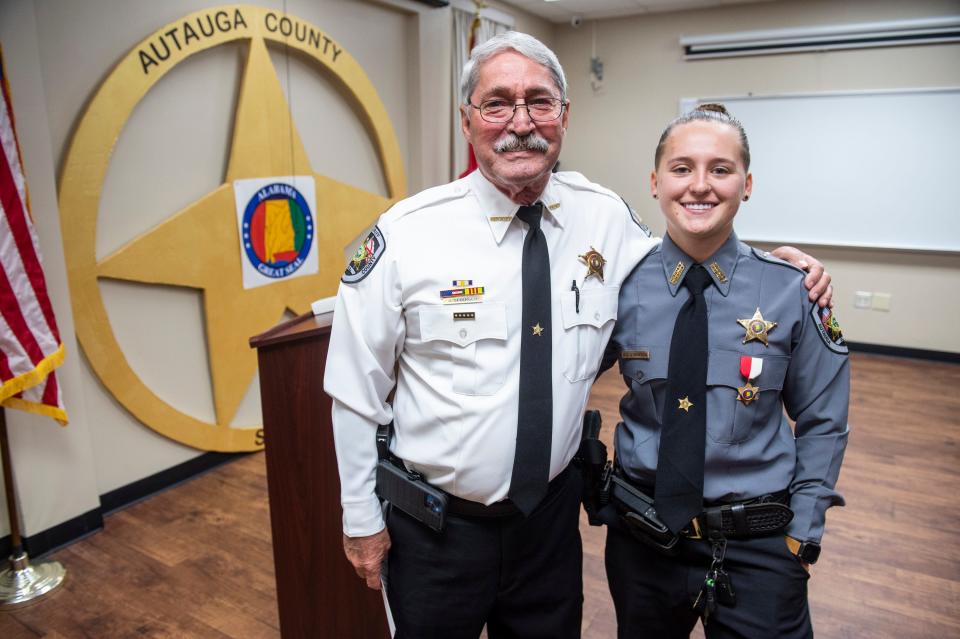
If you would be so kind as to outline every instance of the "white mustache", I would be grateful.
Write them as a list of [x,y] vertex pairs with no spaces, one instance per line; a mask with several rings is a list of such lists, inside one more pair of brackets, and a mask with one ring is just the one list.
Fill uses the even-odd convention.
[[494,150],[498,153],[527,150],[544,153],[548,150],[549,144],[544,138],[535,132],[532,132],[524,136],[519,136],[513,133],[507,133],[494,144]]

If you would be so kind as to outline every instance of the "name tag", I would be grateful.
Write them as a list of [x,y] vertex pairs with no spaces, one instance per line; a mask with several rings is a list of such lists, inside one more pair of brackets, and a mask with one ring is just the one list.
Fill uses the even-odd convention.
[[650,352],[646,350],[634,350],[632,351],[621,351],[621,359],[626,360],[650,360]]

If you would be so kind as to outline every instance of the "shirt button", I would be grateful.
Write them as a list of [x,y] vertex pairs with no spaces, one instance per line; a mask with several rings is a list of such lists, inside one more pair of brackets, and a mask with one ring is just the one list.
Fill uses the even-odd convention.
[[595,319],[599,321],[601,316],[599,312],[595,312],[594,317]]
[[465,329],[461,329],[459,332],[459,336],[462,338],[466,338],[467,334],[467,332]]

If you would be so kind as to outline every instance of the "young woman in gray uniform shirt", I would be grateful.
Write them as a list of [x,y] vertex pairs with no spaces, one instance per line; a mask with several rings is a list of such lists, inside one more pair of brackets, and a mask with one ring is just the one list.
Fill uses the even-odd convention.
[[624,504],[615,502],[620,518],[609,528],[606,551],[607,574],[617,613],[619,637],[687,638],[698,618],[703,620],[707,637],[791,638],[812,637],[806,590],[810,565],[818,558],[827,507],[844,504],[835,487],[846,443],[849,385],[847,349],[832,311],[809,301],[800,270],[738,240],[732,226],[741,203],[748,200],[753,186],[747,137],[741,125],[720,105],[705,105],[673,121],[664,132],[656,151],[650,189],[666,219],[667,232],[661,247],[649,253],[622,285],[617,322],[604,366],[617,362],[627,387],[615,436],[617,476],[652,499],[659,517],[679,539],[668,552],[658,549],[630,522]]

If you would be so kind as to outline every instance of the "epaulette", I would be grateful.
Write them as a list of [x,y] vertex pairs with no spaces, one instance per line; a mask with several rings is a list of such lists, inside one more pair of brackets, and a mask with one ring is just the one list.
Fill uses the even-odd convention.
[[802,274],[807,274],[804,270],[792,264],[773,255],[772,253],[758,249],[755,247],[750,247],[755,257],[762,261],[769,263],[788,267]]
[[573,171],[564,171],[555,174],[556,179],[565,185],[578,190],[588,191],[608,196],[622,202],[625,206],[632,220],[641,230],[647,237],[651,237],[652,233],[647,225],[643,223],[642,219],[632,207],[620,196],[615,192],[603,186],[590,181],[581,173]]
[[622,196],[620,198],[628,210],[630,216],[633,221],[648,238],[652,237],[652,233],[648,226],[642,221],[642,219],[633,207],[632,208]]
[[563,184],[577,190],[588,191],[608,196],[617,200],[621,199],[614,191],[588,180],[585,176],[578,172],[572,171],[562,171],[554,174],[554,177]]
[[[347,264],[345,272],[341,277],[341,282],[345,284],[356,284],[366,278],[376,265],[386,250],[389,225],[406,215],[433,205],[463,197],[469,191],[464,179],[452,183],[430,188],[398,202],[380,216],[377,224],[359,245]],[[386,234],[380,227],[385,224]]]
[[453,182],[429,188],[413,195],[398,202],[388,209],[382,216],[382,220],[392,222],[408,214],[427,207],[463,197],[470,191],[465,179],[461,179]]

